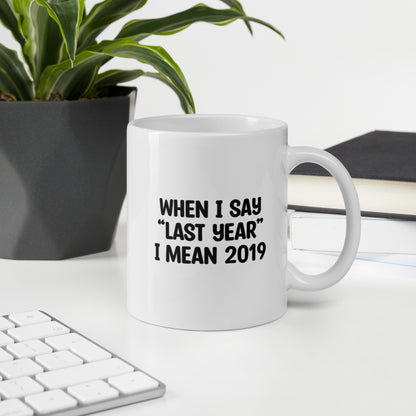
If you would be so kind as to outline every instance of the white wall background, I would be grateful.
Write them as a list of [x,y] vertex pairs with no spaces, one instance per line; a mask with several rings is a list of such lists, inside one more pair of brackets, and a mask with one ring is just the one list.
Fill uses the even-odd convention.
[[[270,31],[257,25],[252,39],[241,21],[226,27],[216,27],[203,23],[197,24],[184,32],[170,37],[153,37],[146,40],[148,44],[162,44],[182,67],[195,97],[198,112],[243,113],[281,118],[289,123],[291,144],[306,144],[325,147],[373,129],[416,130],[416,2],[411,0],[352,0],[345,2],[330,0],[242,0],[247,14],[268,20],[284,32],[288,40],[284,41]],[[143,79],[135,83],[140,88],[136,117],[181,112],[175,95],[166,87],[153,80]],[[193,5],[199,1],[179,0],[149,0],[147,5],[129,18],[156,17],[176,12]],[[111,67],[138,67],[137,63],[113,60]],[[0,41],[10,45],[14,43],[5,29],[0,28]],[[103,33],[103,39],[117,33],[121,24]],[[215,0],[205,0],[212,7],[223,7],[223,3]],[[86,0],[88,9],[97,1]]]

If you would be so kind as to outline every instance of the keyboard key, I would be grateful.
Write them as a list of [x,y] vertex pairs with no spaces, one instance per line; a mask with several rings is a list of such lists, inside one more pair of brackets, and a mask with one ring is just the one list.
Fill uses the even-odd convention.
[[21,359],[0,363],[0,374],[5,378],[9,379],[27,376],[33,376],[42,372],[43,372],[43,368],[30,359],[24,358],[26,359]]
[[10,400],[0,401],[0,416],[32,416],[35,412],[26,405],[18,399],[12,399]]
[[0,331],[5,331],[9,329],[14,327],[15,325],[11,322],[5,318],[4,317],[0,317]]
[[60,351],[49,354],[41,355],[35,359],[36,361],[48,370],[56,370],[60,369],[79,365],[83,364],[83,360],[72,353],[68,351]]
[[162,396],[164,392],[164,386],[138,370],[132,365],[116,357],[108,351],[40,311],[0,316],[0,416],[47,416],[70,415],[85,416],[95,409],[106,410],[120,406],[120,402],[133,403]]
[[51,321],[51,318],[45,314],[39,311],[30,311],[28,312],[13,314],[9,315],[9,319],[19,326],[24,326],[36,324]]
[[45,342],[57,351],[65,350],[69,350],[73,344],[77,343],[81,341],[88,341],[83,337],[76,333],[68,333],[70,334],[60,335],[61,336],[47,337],[45,340]]
[[0,349],[0,362],[9,361],[13,360],[13,356],[8,353],[1,348]]
[[14,340],[4,333],[0,331],[0,347],[3,347],[8,345],[15,342],[14,341]]
[[105,382],[101,380],[92,382],[70,387],[68,389],[68,393],[75,397],[80,402],[85,405],[99,402],[115,398],[119,396],[119,392],[115,389],[110,386]]
[[52,348],[48,346],[42,342],[38,340],[30,340],[32,341],[27,341],[19,343],[15,343],[7,346],[7,350],[13,354],[17,358],[31,358],[40,355],[53,352]]
[[107,378],[135,371],[134,368],[117,358],[113,358],[108,360],[89,363],[82,365],[48,372],[36,375],[36,380],[49,389],[57,389]]
[[69,333],[69,329],[58,322],[54,321],[42,323],[27,326],[14,328],[7,331],[8,334],[16,340],[21,342],[36,339],[41,339],[55,335],[59,335]]
[[65,350],[69,350],[84,359],[84,361],[89,362],[97,361],[111,358],[111,354],[106,351],[90,341],[75,333],[71,333],[63,335],[54,337],[50,337],[46,338],[45,342],[56,350],[59,351]]
[[112,357],[110,353],[91,342],[86,340],[72,344],[70,351],[81,357],[84,361],[89,362],[98,361],[108,359]]
[[18,378],[12,380],[8,380],[0,382],[0,393],[4,398],[8,399],[21,398],[27,395],[43,392],[44,388],[38,383],[29,377],[24,377]]
[[46,392],[37,394],[25,397],[25,402],[35,409],[36,412],[41,415],[70,409],[77,406],[77,401],[62,390],[54,390]]
[[126,395],[143,392],[144,391],[154,389],[158,387],[159,383],[155,380],[145,374],[145,373],[139,371],[115,377],[109,378],[108,383],[112,386],[118,389],[121,393]]

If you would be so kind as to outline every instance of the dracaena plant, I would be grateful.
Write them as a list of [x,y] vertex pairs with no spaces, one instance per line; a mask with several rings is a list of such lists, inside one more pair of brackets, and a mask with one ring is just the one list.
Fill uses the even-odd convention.
[[[215,9],[203,4],[198,4],[184,11],[162,18],[133,20],[125,24],[114,40],[97,41],[97,37],[110,25],[119,19],[143,7],[148,0],[105,0],[93,6],[88,13],[85,8],[84,0],[0,0],[0,20],[11,32],[21,47],[22,62],[16,52],[0,43],[0,92],[3,98],[20,101],[33,100],[73,100],[98,96],[103,89],[143,76],[155,78],[172,88],[178,97],[184,111],[190,113],[195,111],[194,100],[182,71],[166,50],[159,46],[152,46],[141,43],[151,35],[169,35],[182,31],[195,22],[205,22],[217,25],[225,25],[242,19],[252,34],[251,21],[266,26],[283,37],[279,30],[268,23],[246,15],[240,3],[236,0],[221,0],[228,8]],[[154,68],[155,72],[148,72],[141,69],[100,71],[101,67],[115,57],[135,60],[140,64],[147,64]]]

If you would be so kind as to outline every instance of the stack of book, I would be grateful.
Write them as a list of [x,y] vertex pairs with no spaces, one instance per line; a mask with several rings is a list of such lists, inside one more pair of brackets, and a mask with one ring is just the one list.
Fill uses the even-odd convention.
[[[374,131],[339,144],[326,150],[340,160],[351,174],[359,196],[362,216],[362,232],[359,250],[362,253],[381,253],[416,254],[416,133],[410,133],[386,131]],[[339,252],[342,248],[345,232],[345,212],[341,194],[334,179],[321,167],[311,164],[304,164],[297,167],[289,177],[289,208],[294,210],[289,219],[291,244],[293,249]]]

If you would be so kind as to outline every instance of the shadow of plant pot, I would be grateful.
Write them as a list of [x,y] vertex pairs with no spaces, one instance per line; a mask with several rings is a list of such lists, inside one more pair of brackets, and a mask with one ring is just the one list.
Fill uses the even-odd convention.
[[131,88],[116,88],[112,97],[87,100],[56,102],[0,102],[0,257],[11,259],[35,259],[42,260],[63,259],[105,251],[111,247],[114,233],[126,191],[126,125],[133,118],[136,95],[136,90]]

